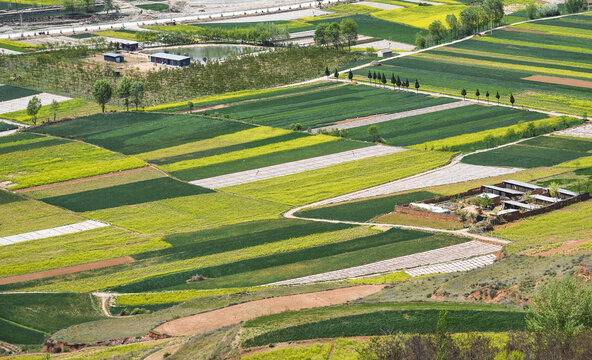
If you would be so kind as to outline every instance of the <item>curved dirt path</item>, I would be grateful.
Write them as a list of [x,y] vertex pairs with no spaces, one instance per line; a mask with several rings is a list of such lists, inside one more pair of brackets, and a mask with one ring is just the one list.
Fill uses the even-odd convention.
[[261,316],[278,313],[286,311],[340,304],[371,295],[380,291],[386,286],[383,285],[366,285],[318,292],[286,296],[253,301],[174,320],[163,324],[154,329],[155,332],[173,336],[183,336],[196,334],[229,325],[236,324]]

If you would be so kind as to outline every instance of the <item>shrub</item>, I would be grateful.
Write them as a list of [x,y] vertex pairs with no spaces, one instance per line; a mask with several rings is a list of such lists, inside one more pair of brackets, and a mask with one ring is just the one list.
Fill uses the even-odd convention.
[[538,17],[547,17],[560,15],[560,13],[557,5],[556,4],[552,4],[548,3],[550,4],[545,4],[540,7],[537,9],[537,13]]

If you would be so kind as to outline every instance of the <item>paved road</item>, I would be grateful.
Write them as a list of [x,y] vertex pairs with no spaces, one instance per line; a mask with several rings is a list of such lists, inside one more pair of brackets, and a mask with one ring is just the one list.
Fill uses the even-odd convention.
[[85,231],[103,227],[111,226],[109,224],[93,220],[85,221],[73,224],[35,231],[31,232],[8,236],[4,237],[0,237],[0,246],[9,245],[26,241],[42,239]]
[[407,111],[399,113],[379,115],[366,117],[359,120],[350,120],[332,125],[312,130],[315,132],[323,130],[340,129],[338,130],[355,128],[394,120],[419,115],[464,107],[469,105],[473,105],[473,103],[469,101],[459,101],[450,103],[438,105],[417,109]]
[[243,184],[276,177],[288,175],[322,168],[347,162],[385,155],[408,150],[404,148],[378,145],[327,155],[300,160],[256,169],[234,173],[203,179],[192,181],[190,183],[196,185],[212,189],[222,188],[229,186]]
[[463,259],[495,252],[502,250],[502,246],[476,241],[469,241],[469,242],[414,254],[354,267],[308,276],[287,280],[271,283],[266,285],[292,285],[326,281],[334,281],[359,277],[382,273],[391,272],[398,270],[439,263],[460,259]]

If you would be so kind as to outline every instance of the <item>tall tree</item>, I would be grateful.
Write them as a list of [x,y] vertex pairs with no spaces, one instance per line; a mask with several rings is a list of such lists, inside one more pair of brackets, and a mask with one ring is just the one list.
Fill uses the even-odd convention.
[[416,47],[420,49],[424,49],[426,47],[426,43],[427,41],[424,35],[423,34],[418,32],[417,34],[416,32]]
[[368,129],[368,133],[372,136],[372,141],[376,143],[379,137],[379,131],[377,126],[375,125],[371,125]]
[[329,77],[330,73],[329,68],[328,70],[328,65],[325,70],[325,74],[327,78]]
[[320,46],[325,46],[329,43],[328,38],[328,30],[329,24],[324,23],[318,24],[315,29],[314,38],[315,43]]
[[440,44],[441,41],[445,38],[446,34],[446,29],[440,20],[434,20],[429,26],[429,33],[432,39],[436,45]]
[[352,80],[354,75],[351,69],[350,69],[348,74],[348,78],[351,82]]
[[463,95],[463,100],[467,99],[466,98],[467,93],[466,89],[463,88],[461,92],[462,97]]
[[101,105],[102,111],[104,114],[105,110],[105,106],[107,102],[111,99],[113,92],[111,85],[104,79],[100,79],[95,82],[92,88],[92,94],[95,99],[99,105]]
[[59,110],[59,103],[54,99],[51,104],[50,107],[51,112],[53,116],[53,120],[55,123],[57,116],[57,114]]
[[194,103],[192,101],[188,101],[187,106],[188,104],[189,112],[191,115],[194,105]]
[[104,12],[105,10],[108,15],[109,11],[114,9],[113,0],[104,0]]
[[130,78],[126,77],[123,77],[117,88],[117,96],[124,100],[124,103],[126,107],[126,111],[129,111],[129,99],[131,95],[131,86],[132,82]]
[[402,83],[402,82],[399,76],[397,76],[397,78],[396,83],[399,88],[399,91]]
[[341,32],[346,43],[347,43],[350,50],[352,45],[355,45],[358,35],[358,25],[353,19],[349,18],[345,18],[341,21],[340,26]]
[[417,90],[417,93],[420,87],[420,85],[418,79],[416,79],[415,85],[415,89]]
[[462,30],[464,34],[473,34],[478,27],[479,23],[479,15],[477,9],[474,7],[470,6],[461,11],[460,15],[460,19]]
[[446,16],[446,21],[448,25],[449,31],[451,35],[451,38],[454,39],[458,38],[459,32],[459,27],[460,25],[457,18],[455,14],[450,14]]
[[515,102],[515,99],[512,93],[510,96],[510,101],[512,105],[513,106]]
[[371,80],[372,82],[372,74],[370,70],[368,72],[368,76],[367,76],[370,82]]
[[393,73],[391,77],[391,80],[390,81],[394,88],[397,85],[396,80],[394,73]]
[[490,95],[488,91],[487,90],[485,95],[488,103],[489,103],[489,99]]
[[334,74],[334,77],[337,78],[339,78],[339,73],[336,67]]
[[377,75],[376,71],[374,71],[373,76],[373,80],[376,81],[377,79]]
[[496,98],[499,105],[499,103],[500,97],[499,92],[496,92]]
[[475,94],[479,101],[480,93],[478,89],[477,89]]
[[382,81],[383,87],[387,82],[387,80],[385,75],[383,72],[381,79],[381,83]]
[[37,123],[37,115],[42,105],[40,100],[37,96],[33,96],[28,103],[26,109],[27,115],[31,116],[33,124],[36,125]]
[[333,44],[337,50],[341,45],[341,28],[339,24],[337,23],[332,23],[328,26],[327,31],[327,38],[329,43]]
[[574,13],[579,12],[583,9],[584,1],[580,0],[566,0],[565,3],[565,10],[569,13]]
[[136,110],[138,110],[139,105],[143,99],[144,95],[144,86],[142,82],[140,81],[135,81],[131,83],[130,91],[132,99],[132,100],[135,105]]

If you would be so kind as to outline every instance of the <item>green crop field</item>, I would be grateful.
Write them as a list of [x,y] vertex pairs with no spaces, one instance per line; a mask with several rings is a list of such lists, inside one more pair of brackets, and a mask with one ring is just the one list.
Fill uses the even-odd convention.
[[531,168],[555,165],[589,155],[588,151],[592,151],[592,141],[588,140],[557,137],[550,137],[544,136],[531,139],[518,144],[480,153],[467,156],[462,161],[469,164]]
[[222,114],[227,114],[236,119],[249,120],[263,125],[289,128],[291,124],[299,123],[305,128],[323,126],[330,126],[333,122],[378,114],[399,112],[452,102],[453,99],[433,97],[409,93],[396,92],[365,86],[346,85],[338,87],[330,88],[322,92],[304,93],[285,98],[267,99],[236,105],[216,110]]
[[169,5],[164,3],[155,3],[151,4],[146,4],[136,5],[136,7],[146,10],[159,11],[163,11],[169,9]]
[[[91,294],[74,294],[62,293],[60,294],[0,294],[0,340],[6,341],[18,344],[41,344],[47,335],[53,332],[68,326],[89,321],[100,319],[104,317],[100,312],[98,304]],[[44,314],[40,318],[38,314]]]
[[[406,146],[445,138],[463,134],[468,134],[485,130],[514,125],[520,122],[526,122],[546,118],[543,114],[499,107],[490,107],[475,105],[421,115],[413,116],[382,123],[376,124],[379,130],[379,135],[390,145]],[[368,132],[368,125],[348,130],[348,137],[371,142],[372,138]]]
[[[509,94],[514,94],[517,104],[543,109],[581,115],[585,111],[592,111],[588,95],[589,89],[571,84],[570,79],[590,81],[592,77],[592,69],[589,55],[592,49],[587,38],[577,37],[577,31],[565,30],[560,35],[548,33],[529,33],[514,31],[497,30],[491,35],[474,39],[415,55],[392,60],[369,70],[392,72],[402,78],[419,79],[422,89],[456,95],[460,95],[462,88],[466,89],[470,97],[474,98],[474,94],[477,88],[483,95],[487,90],[493,95],[499,91],[502,103],[509,103]],[[560,77],[563,84],[557,84],[528,80],[533,75]],[[363,69],[356,72],[358,76],[365,77],[369,69]],[[582,22],[592,23],[592,18],[587,17]],[[536,24],[544,27],[545,21],[540,21]]]
[[10,85],[2,85],[0,88],[0,101],[6,101],[23,97],[34,95],[39,93],[38,91],[22,88]]
[[305,204],[359,190],[419,173],[446,164],[450,159],[453,153],[439,152],[428,152],[408,150],[389,155],[349,162],[320,169],[224,188],[225,191],[270,201],[274,201],[295,206]]
[[0,189],[0,236],[7,236],[70,224],[83,221],[83,218],[64,210],[51,206],[40,201],[29,199]]
[[428,333],[434,330],[439,311],[445,309],[449,311],[449,324],[451,332],[488,331],[495,332],[499,331],[520,330],[525,328],[524,313],[513,308],[498,306],[488,306],[477,304],[453,304],[449,303],[437,304],[405,303],[382,303],[376,304],[343,305],[270,315],[247,321],[244,325],[246,335],[243,344],[248,347],[272,343],[331,337],[381,335],[385,333]]
[[11,130],[17,129],[18,127],[13,125],[1,122],[0,123],[0,132]]
[[168,177],[153,179],[98,189],[45,198],[43,200],[44,202],[78,212],[92,211],[97,210],[144,203],[167,199],[213,192],[211,190],[179,181]]
[[17,184],[14,188],[22,188],[74,179],[145,166],[144,162],[135,158],[125,156],[79,142],[73,142],[51,137],[26,134],[17,134],[4,138],[0,144],[0,161],[4,165],[0,170],[0,181],[11,181]]
[[342,220],[349,221],[366,222],[378,216],[386,214],[393,211],[395,205],[401,205],[416,201],[424,200],[436,197],[436,194],[426,191],[419,191],[400,195],[388,196],[333,205],[317,208],[307,209],[300,211],[295,214],[300,217]]
[[[392,22],[373,16],[362,14],[355,15],[347,16],[347,17],[353,19],[358,25],[358,33],[376,38],[389,40],[411,44],[415,44],[415,37],[417,32],[426,32],[423,29],[397,22]],[[339,21],[346,17],[341,17],[341,18],[312,21],[310,22],[316,25],[320,23],[329,23]]]
[[453,14],[458,17],[461,11],[467,7],[463,5],[442,5],[438,6],[414,6],[390,10],[385,10],[371,14],[376,18],[409,26],[422,29],[427,29],[432,22],[438,20],[444,23],[445,19],[448,14]]

